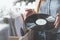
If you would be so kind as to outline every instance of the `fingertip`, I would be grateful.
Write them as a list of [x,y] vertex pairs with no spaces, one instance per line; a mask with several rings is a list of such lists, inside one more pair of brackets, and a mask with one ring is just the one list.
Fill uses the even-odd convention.
[[55,28],[57,28],[57,25],[55,25]]

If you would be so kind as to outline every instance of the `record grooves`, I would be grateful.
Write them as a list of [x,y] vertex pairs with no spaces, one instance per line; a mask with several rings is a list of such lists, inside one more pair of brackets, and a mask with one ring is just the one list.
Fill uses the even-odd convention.
[[[54,28],[54,22],[50,22],[45,19],[47,18],[51,15],[43,14],[34,14],[26,18],[25,23],[27,27],[29,28],[29,27],[33,25],[31,24],[32,25],[27,25],[29,23],[34,23],[36,25],[33,27],[30,28],[32,29],[36,29],[41,30],[39,29],[49,30]],[[48,22],[44,25],[37,25],[36,22],[37,19],[43,19],[47,21]]]

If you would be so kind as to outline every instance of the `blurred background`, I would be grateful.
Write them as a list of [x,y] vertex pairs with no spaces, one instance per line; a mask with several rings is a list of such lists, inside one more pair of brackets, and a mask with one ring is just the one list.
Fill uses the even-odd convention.
[[[13,20],[11,18],[13,17],[14,18],[20,14],[24,14],[27,7],[28,8],[34,9],[35,6],[35,0],[0,0],[0,40],[8,40],[8,35],[10,35],[10,31],[8,30],[10,30],[10,26],[12,26],[14,24],[10,25],[9,23],[10,19]],[[34,6],[34,7],[30,7],[33,6]]]
[[[16,25],[21,26],[21,25],[19,25],[19,23],[18,22],[19,22],[19,18],[17,19],[18,16],[20,16],[20,14],[23,14],[24,15],[26,12],[25,12],[26,9],[35,9],[35,6],[36,6],[36,1],[35,0],[0,0],[0,40],[8,40],[8,38],[9,36],[16,36],[16,34],[15,31],[19,32],[17,34],[18,34],[18,36],[20,36],[20,34],[18,34],[20,31],[18,31],[18,30],[20,30],[20,29],[17,29],[17,30],[15,28],[11,28],[12,27],[15,26],[14,22],[15,23],[14,21],[15,21],[15,17],[17,19],[16,21],[18,21],[16,24]],[[54,4],[52,4],[54,6]],[[47,6],[46,4],[45,6]],[[53,0],[56,1],[56,0]],[[60,36],[59,39],[60,39]],[[58,36],[60,35],[60,34]],[[49,0],[48,0],[49,1]],[[52,7],[53,8],[53,7]],[[48,13],[49,13],[49,12]],[[11,29],[10,29],[11,28]],[[59,31],[60,32],[60,31]]]

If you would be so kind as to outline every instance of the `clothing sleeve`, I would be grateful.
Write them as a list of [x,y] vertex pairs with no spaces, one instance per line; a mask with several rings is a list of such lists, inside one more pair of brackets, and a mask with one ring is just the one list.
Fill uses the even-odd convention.
[[60,15],[60,7],[57,9],[57,13],[59,13]]

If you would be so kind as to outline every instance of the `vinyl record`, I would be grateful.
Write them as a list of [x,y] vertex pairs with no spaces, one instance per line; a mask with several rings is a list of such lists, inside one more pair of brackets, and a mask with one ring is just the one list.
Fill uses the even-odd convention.
[[34,14],[26,18],[25,23],[27,28],[31,29],[40,30],[50,30],[54,28],[54,21],[50,19],[55,19],[52,17],[49,16],[51,15],[43,14]]

